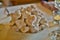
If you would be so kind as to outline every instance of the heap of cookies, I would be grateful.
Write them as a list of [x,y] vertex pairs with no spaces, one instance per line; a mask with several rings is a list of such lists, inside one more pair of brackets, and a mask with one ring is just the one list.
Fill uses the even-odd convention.
[[14,27],[16,27],[16,30],[24,33],[34,33],[39,31],[43,29],[43,27],[42,27],[46,22],[47,21],[43,18],[42,18],[40,10],[38,13],[38,9],[37,11],[35,7],[31,5],[32,6],[30,6],[26,8],[21,7],[21,8],[14,13],[11,13],[10,15],[12,18],[11,23],[10,21],[9,26]]

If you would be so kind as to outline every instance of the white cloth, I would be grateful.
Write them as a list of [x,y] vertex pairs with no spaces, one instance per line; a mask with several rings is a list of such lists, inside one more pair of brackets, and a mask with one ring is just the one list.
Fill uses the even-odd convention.
[[56,40],[56,36],[52,35],[51,38],[51,40]]

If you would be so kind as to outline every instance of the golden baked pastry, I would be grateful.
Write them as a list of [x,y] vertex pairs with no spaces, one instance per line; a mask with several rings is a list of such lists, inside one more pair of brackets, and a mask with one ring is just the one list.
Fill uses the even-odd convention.
[[30,11],[31,13],[32,9],[31,7],[27,7],[26,9],[29,13]]
[[35,19],[35,17],[33,16],[29,16],[28,18],[27,16],[26,23],[26,24],[31,25],[32,25],[32,23]]
[[46,22],[46,21],[43,17],[40,22],[41,24],[45,24]]
[[15,22],[17,26],[19,29],[23,26],[25,26],[27,25],[23,22],[25,21],[19,20],[18,20]]
[[37,16],[38,15],[37,11],[33,11],[32,10],[31,15],[36,15]]
[[29,31],[29,27],[25,27],[25,26],[21,28],[20,31],[24,33],[28,32]]
[[53,18],[56,20],[60,20],[60,15],[57,15]]
[[16,11],[15,13],[11,13],[10,16],[12,17],[12,21],[13,19],[14,21],[18,19],[20,16],[21,18],[21,14],[18,14],[20,13]]
[[42,29],[44,28],[40,25],[44,25],[45,22],[46,24],[46,20],[43,18],[42,18],[40,14],[41,14],[41,12],[37,10],[36,9],[34,6],[30,6],[25,8],[21,7],[22,8],[16,11],[14,12],[16,13],[11,13],[10,16],[12,17],[12,21],[11,19],[10,23],[8,23],[9,27],[10,25],[12,29],[13,27],[14,30],[18,30],[19,31],[20,29],[20,32],[26,33],[30,32],[28,33],[33,33],[37,32]]

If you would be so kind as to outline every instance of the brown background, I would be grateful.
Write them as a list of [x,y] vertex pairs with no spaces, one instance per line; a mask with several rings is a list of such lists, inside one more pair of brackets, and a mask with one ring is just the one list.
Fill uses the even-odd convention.
[[40,2],[40,0],[11,0],[12,3],[19,4],[24,4],[31,3]]

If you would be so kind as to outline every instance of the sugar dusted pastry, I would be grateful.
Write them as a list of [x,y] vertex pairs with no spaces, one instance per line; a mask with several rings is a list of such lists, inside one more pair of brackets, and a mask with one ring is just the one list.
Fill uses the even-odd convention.
[[34,5],[31,5],[31,8],[35,9]]
[[18,28],[20,29],[22,26],[26,26],[26,25],[23,20],[18,20],[15,22]]
[[15,22],[11,20],[9,24],[7,25],[11,25],[9,26],[14,25]]
[[14,21],[18,18],[16,18],[16,14],[15,13],[11,13],[10,16],[11,16],[13,21]]
[[23,12],[25,9],[26,8],[21,7],[20,11]]
[[26,20],[26,24],[31,25],[32,25],[32,23],[35,19],[35,17],[33,16],[29,16]]
[[38,15],[37,11],[33,11],[32,10],[31,15],[36,15],[37,16]]
[[14,25],[11,27],[12,30],[17,31],[18,28]]
[[25,26],[21,28],[20,31],[24,33],[28,32],[29,31],[29,27],[25,27]]
[[19,10],[15,11],[15,13],[17,17],[17,18],[21,17],[21,12],[22,11]]
[[35,26],[31,27],[30,28],[30,32],[32,33],[39,32],[33,27]]
[[41,17],[39,16],[37,16],[35,20],[34,20],[32,24],[33,26],[37,26],[38,28],[39,25],[39,21],[40,23]]
[[25,12],[27,11],[23,11],[22,14],[22,18],[26,18],[30,16],[30,14],[28,13]]
[[39,27],[39,31],[43,30],[43,28],[41,24]]
[[60,15],[57,15],[53,18],[56,20],[60,20]]
[[41,24],[45,24],[46,22],[46,21],[43,17],[40,22]]
[[26,9],[29,13],[30,11],[31,13],[32,9],[31,7],[27,7]]
[[11,13],[10,15],[12,18],[12,20],[17,20],[20,16],[21,18],[21,14],[18,13],[20,12],[14,12],[16,13]]
[[31,12],[27,11],[26,10],[26,14],[32,15],[31,14]]
[[47,21],[43,18],[42,17],[42,13],[38,10],[37,9],[34,5],[30,5],[32,6],[24,7],[26,8],[22,7],[18,10],[15,11],[15,13],[11,13],[10,16],[12,20],[10,21],[9,26],[12,26],[10,27],[14,29],[12,30],[15,30],[16,32],[16,30],[23,33],[34,33],[39,31],[43,29],[43,28],[42,24],[43,26],[46,22]]

